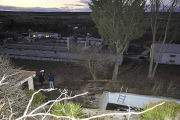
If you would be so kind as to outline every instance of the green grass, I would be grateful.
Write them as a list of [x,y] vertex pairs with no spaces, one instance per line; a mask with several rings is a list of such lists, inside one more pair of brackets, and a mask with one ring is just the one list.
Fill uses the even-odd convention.
[[[37,93],[34,97],[33,102],[32,100],[32,105],[37,105],[41,104],[45,102],[46,96],[39,92],[40,93]],[[26,89],[25,92],[26,96],[30,99],[29,100],[31,99],[33,93],[37,91],[35,91]]]
[[[176,116],[180,111],[180,104],[179,104],[174,101],[168,101],[167,103],[167,101],[161,106],[157,107],[152,110],[149,111],[143,114],[142,113],[141,119],[144,120],[163,120],[168,117],[169,118],[173,119],[173,118],[177,117]],[[145,106],[143,111],[152,107],[163,102],[164,101],[159,101],[161,102],[154,103],[150,102],[150,104]]]

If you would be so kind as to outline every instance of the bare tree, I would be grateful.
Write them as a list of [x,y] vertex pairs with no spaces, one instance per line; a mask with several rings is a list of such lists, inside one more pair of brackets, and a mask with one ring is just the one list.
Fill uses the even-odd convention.
[[[178,23],[174,21],[178,21],[178,15],[174,15],[173,13],[178,11],[178,9],[180,2],[179,0],[171,0],[171,1],[167,3],[167,0],[150,0],[150,5],[147,9],[149,13],[150,11],[150,24],[152,32],[152,44],[150,54],[151,52],[150,59],[150,63],[149,68],[148,77],[151,81],[154,78],[155,74],[159,61],[169,45],[170,44],[171,44],[173,40],[174,40],[179,29],[180,28],[177,28]],[[157,52],[158,54],[157,59],[154,65],[154,59]],[[160,45],[158,47],[156,46],[155,48],[155,44],[156,42]],[[168,43],[168,45],[164,47],[163,47],[165,43]]]
[[[0,109],[0,119],[4,118],[8,118],[9,117],[13,118],[13,115],[19,116],[23,111],[24,111],[25,107],[24,105],[27,103],[27,99],[24,93],[21,88],[21,87],[18,86],[18,84],[20,81],[23,75],[21,71],[18,69],[13,69],[13,67],[10,62],[10,60],[5,57],[0,57],[0,104],[3,104],[2,109]],[[17,111],[15,112],[17,113],[12,115],[13,111]],[[11,114],[12,116],[10,116]]]
[[93,78],[93,80],[97,80],[97,74],[100,73],[104,75],[107,74],[109,65],[112,63],[111,55],[109,53],[105,53],[101,52],[100,48],[97,46],[91,46],[85,49],[80,48],[76,48],[74,51],[75,55],[78,55],[80,59],[81,60],[77,62],[77,63],[88,69],[89,69],[90,72]]

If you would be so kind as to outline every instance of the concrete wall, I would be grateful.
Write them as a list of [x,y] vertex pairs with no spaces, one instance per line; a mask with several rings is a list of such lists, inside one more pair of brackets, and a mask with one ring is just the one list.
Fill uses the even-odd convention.
[[21,81],[16,85],[19,86],[26,82],[28,82],[28,89],[30,90],[34,90],[34,84],[33,77],[37,75],[35,74],[34,74],[30,76],[29,77]]
[[[72,62],[82,60],[82,56],[75,54],[67,52],[59,52],[49,51],[33,50],[27,50],[11,49],[0,49],[0,55],[6,55],[11,58],[27,59],[38,60],[56,61],[63,61]],[[115,60],[115,56],[111,54],[107,55],[109,56],[112,62],[116,61]],[[123,58],[122,56],[119,60],[119,65],[121,65],[123,60]]]
[[119,101],[117,102],[119,95],[119,93],[115,93],[109,92],[109,103],[118,104],[123,105],[129,105],[134,107],[143,108],[143,106],[149,104],[151,100],[154,104],[154,102],[163,101],[161,100],[170,101],[175,101],[180,104],[180,100],[179,99],[175,99],[162,97],[146,96],[147,95],[130,94],[126,93],[128,94],[122,93],[122,95],[126,95],[126,97],[124,103],[125,104],[123,104]]
[[[168,53],[164,53],[160,60],[159,59],[159,63],[166,64],[175,64],[180,65],[180,54]],[[156,53],[154,59],[154,63],[156,61],[158,57],[158,53]],[[175,55],[175,57],[170,56],[172,55]]]
[[[118,111],[106,110],[92,109],[89,109],[83,108],[82,113],[83,113],[87,116],[89,117],[94,116],[105,114],[116,113],[121,113],[119,114],[123,113],[121,114],[126,113],[122,111]],[[111,115],[113,116],[108,116],[102,117],[100,117],[105,119],[103,120],[125,120],[125,117],[127,120],[128,116],[127,114],[126,117],[123,115]],[[129,120],[138,120],[138,116],[136,115],[131,115]]]
[[9,49],[16,49],[21,51],[22,50],[36,50],[40,51],[38,50],[45,51],[50,51],[63,52],[67,52],[67,48],[65,47],[50,46],[36,45],[27,45],[13,44],[8,44],[5,46]]
[[101,110],[106,110],[107,105],[109,102],[109,93],[108,92],[104,92],[101,97],[101,101],[100,99],[101,102],[99,108]]
[[73,37],[74,36],[67,38],[67,47],[68,51],[69,51],[73,50],[76,46],[77,42],[76,44],[77,40]]

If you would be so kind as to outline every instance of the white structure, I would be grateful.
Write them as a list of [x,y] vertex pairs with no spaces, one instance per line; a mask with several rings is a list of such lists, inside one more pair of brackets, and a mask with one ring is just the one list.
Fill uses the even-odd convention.
[[77,44],[77,38],[73,36],[68,38],[67,39],[67,47],[68,51],[72,50]]
[[23,76],[20,81],[17,85],[18,86],[22,85],[23,83],[28,82],[28,89],[30,90],[34,90],[34,82],[33,78],[36,77],[36,71],[26,71],[22,70]]
[[[159,63],[166,64],[173,64],[180,65],[180,45],[178,44],[170,44],[168,47],[168,44],[164,44],[162,47],[162,49],[160,52],[161,44],[159,44],[155,43],[154,46],[154,50],[152,50],[152,44],[151,47],[151,52],[155,50],[154,62],[156,62],[157,58],[158,60],[158,55],[163,53],[162,57],[160,58]],[[152,53],[150,53],[150,58],[152,55]]]
[[56,33],[52,33],[40,32],[30,32],[29,34],[29,38],[36,38],[40,39],[47,38],[51,38],[60,39],[61,38],[61,34]]
[[[71,37],[63,37],[59,40],[55,40],[51,43],[47,45],[46,44],[47,41],[51,41],[48,39],[43,41],[38,42],[38,44],[31,43],[25,44],[6,44],[2,45],[5,47],[1,48],[0,49],[0,55],[4,55],[10,57],[8,58],[23,59],[41,60],[54,61],[65,61],[72,62],[83,61],[82,58],[82,56],[71,53],[71,50],[73,50],[73,47],[77,46],[78,43],[79,45],[78,47],[83,49],[83,45],[84,43],[87,49],[89,46],[89,42],[88,44],[85,38],[81,38],[75,39],[77,38],[73,36]],[[87,39],[92,45],[93,41],[94,43],[98,43],[100,44],[95,44],[93,45],[98,45],[101,47],[100,45],[104,46],[104,41],[101,39],[93,38],[91,37]],[[37,33],[32,32],[28,34],[30,38],[34,38],[41,37],[37,39],[39,39],[50,33]],[[114,63],[116,59],[115,55],[111,54],[109,54],[109,56],[112,62]],[[119,65],[121,65],[123,61],[123,55],[122,55],[119,60]],[[55,43],[54,42],[57,42],[57,44]],[[67,42],[67,47],[66,45]],[[62,44],[63,42],[63,46]]]
[[[37,60],[54,61],[62,61],[75,62],[80,61],[82,60],[82,56],[74,54],[75,53],[65,52],[59,52],[57,48],[56,52],[48,50],[40,51],[42,50],[21,50],[21,51],[18,49],[12,49],[0,48],[0,55],[4,55],[10,58],[21,59],[26,59]],[[109,56],[112,62],[115,62],[115,55],[111,54],[109,54]],[[119,65],[121,65],[123,61],[123,57],[124,56],[120,57],[119,61]]]
[[142,108],[146,105],[147,105],[151,102],[153,103],[158,102],[163,100],[166,101],[177,101],[175,102],[180,103],[180,100],[179,99],[175,99],[166,97],[159,97],[151,96],[143,95],[135,94],[125,93],[121,93],[121,95],[125,96],[126,94],[126,97],[124,101],[124,102],[123,104],[120,100],[119,102],[118,99],[120,93],[104,92],[102,96],[101,95],[101,99],[100,103],[101,102],[99,106],[99,109],[104,110],[106,109],[108,103],[116,104],[120,105],[124,105],[125,106],[130,105],[131,107]]

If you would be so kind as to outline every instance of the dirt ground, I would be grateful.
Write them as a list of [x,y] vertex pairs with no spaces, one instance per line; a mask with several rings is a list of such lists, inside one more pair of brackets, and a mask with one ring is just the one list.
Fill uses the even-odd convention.
[[[39,87],[38,77],[41,69],[45,69],[45,87],[49,88],[48,79],[47,81],[48,73],[51,72],[55,77],[55,87],[60,88],[67,88],[70,90],[86,90],[92,92],[92,93],[97,92],[109,91],[114,92],[119,92],[122,86],[125,88],[128,87],[128,93],[142,94],[146,95],[163,96],[167,97],[180,98],[180,66],[178,65],[158,65],[158,68],[155,77],[152,81],[148,81],[147,78],[148,69],[149,63],[145,62],[142,60],[137,61],[135,60],[125,59],[123,64],[119,68],[119,73],[118,80],[116,81],[111,80],[111,76],[106,77],[106,78],[95,81],[93,80],[89,80],[92,78],[88,70],[80,65],[75,64],[71,63],[62,62],[42,61],[26,60],[16,59],[12,59],[13,64],[16,66],[21,67],[25,70],[36,71],[37,75],[36,84],[36,88],[37,90],[40,86]],[[113,68],[108,69],[111,70],[108,74],[112,74],[112,72]],[[102,79],[103,77],[99,75]],[[103,90],[98,90],[101,88]]]

